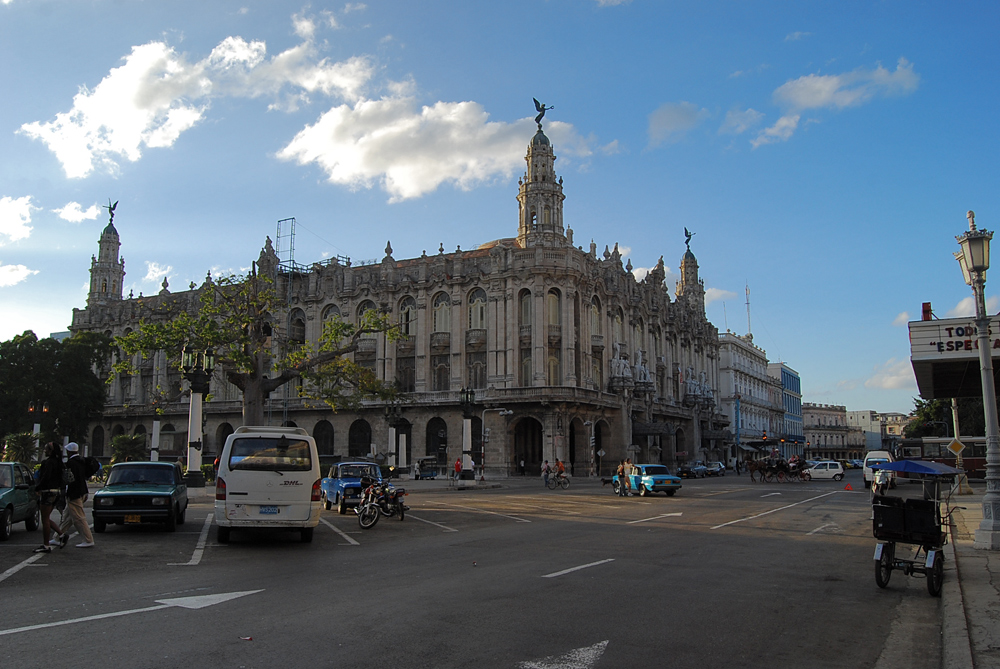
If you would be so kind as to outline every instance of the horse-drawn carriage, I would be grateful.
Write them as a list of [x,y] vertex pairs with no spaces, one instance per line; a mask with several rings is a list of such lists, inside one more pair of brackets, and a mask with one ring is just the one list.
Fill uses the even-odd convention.
[[812,476],[806,471],[808,465],[804,460],[798,459],[788,461],[778,458],[770,458],[750,462],[747,467],[752,481],[757,482],[756,476],[760,474],[760,480],[766,482],[810,481]]

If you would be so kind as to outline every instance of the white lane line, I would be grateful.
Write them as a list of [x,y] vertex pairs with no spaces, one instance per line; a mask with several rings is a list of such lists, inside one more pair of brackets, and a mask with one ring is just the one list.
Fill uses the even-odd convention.
[[352,545],[358,546],[360,544],[341,530],[325,519],[321,518],[320,521],[329,527]]
[[677,517],[682,516],[682,512],[674,512],[676,513],[671,513],[659,515],[654,517],[631,521],[626,524],[634,524],[641,523],[667,517]]
[[75,623],[84,622],[128,615],[138,613],[147,612],[170,608],[169,604],[160,604],[160,605],[137,609],[101,614],[68,620],[29,626],[4,630],[0,630],[0,636],[20,633],[35,630],[61,626]]
[[834,523],[829,523],[820,526],[811,531],[806,534],[808,535],[813,535],[817,533],[826,528],[831,527],[837,525]]
[[603,560],[578,566],[541,576],[544,578],[551,578],[556,577],[580,570],[591,567],[596,566],[614,561],[614,559],[606,559]]
[[770,510],[762,513],[732,521],[711,527],[712,530],[761,517],[772,513],[790,508],[831,495],[835,494],[840,491],[833,491],[821,495],[788,505]]
[[428,524],[441,528],[447,532],[458,532],[458,530],[454,529],[438,523],[434,522],[415,516],[409,513],[407,517]]
[[[17,565],[8,569],[1,574],[0,575],[0,582],[1,582],[12,576],[25,567],[33,565],[34,562],[51,553],[38,553],[26,559]],[[70,540],[78,535],[78,532],[74,532],[68,536]],[[59,535],[57,530],[55,536],[57,539]]]
[[214,511],[207,516],[191,559],[186,563],[168,563],[168,566],[197,566],[202,558],[205,548],[210,528],[214,519]]
[[774,493],[769,493],[761,496],[761,498],[763,498],[773,496],[779,496],[783,493],[777,492],[772,492]]
[[511,519],[517,522],[524,523],[530,523],[530,520],[525,519],[496,512],[489,511],[472,507],[447,503],[443,503],[449,506],[470,510],[475,512],[493,515]]

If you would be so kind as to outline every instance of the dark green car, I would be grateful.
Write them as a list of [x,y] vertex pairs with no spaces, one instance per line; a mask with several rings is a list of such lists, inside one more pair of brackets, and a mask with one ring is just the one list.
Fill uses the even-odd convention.
[[168,462],[125,462],[116,464],[112,467],[105,486],[96,492],[93,499],[94,530],[99,533],[104,532],[108,524],[121,525],[147,523],[162,523],[167,531],[174,531],[177,525],[184,523],[188,501],[187,488],[180,468],[177,464]]
[[10,538],[14,523],[24,522],[26,530],[30,532],[36,530],[40,523],[40,517],[38,501],[33,473],[31,467],[23,463],[13,462],[0,462],[0,542]]

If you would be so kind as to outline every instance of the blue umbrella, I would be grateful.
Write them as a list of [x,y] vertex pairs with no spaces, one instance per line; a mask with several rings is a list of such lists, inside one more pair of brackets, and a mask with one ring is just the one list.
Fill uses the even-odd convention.
[[932,475],[943,476],[960,474],[959,470],[944,464],[933,461],[915,460],[911,460],[907,459],[894,462],[890,462],[872,465],[870,469],[875,470],[883,469],[889,471],[904,472],[914,474]]

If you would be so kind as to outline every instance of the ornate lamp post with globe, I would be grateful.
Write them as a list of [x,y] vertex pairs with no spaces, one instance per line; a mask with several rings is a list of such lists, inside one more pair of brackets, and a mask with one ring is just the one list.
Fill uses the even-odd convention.
[[191,392],[190,399],[188,437],[188,469],[185,480],[188,487],[205,487],[205,477],[201,470],[202,460],[202,399],[209,391],[211,377],[215,364],[215,357],[213,349],[196,350],[186,344],[182,350],[181,366],[184,378],[189,382]]
[[985,290],[986,272],[989,267],[989,247],[993,232],[976,229],[974,212],[968,211],[969,231],[957,238],[962,250],[954,254],[961,266],[966,283],[972,287],[976,305],[976,322],[986,429],[986,478],[987,488],[983,503],[983,519],[975,534],[974,548],[1000,550],[1000,462],[1000,439],[989,330],[990,318],[985,305]]

